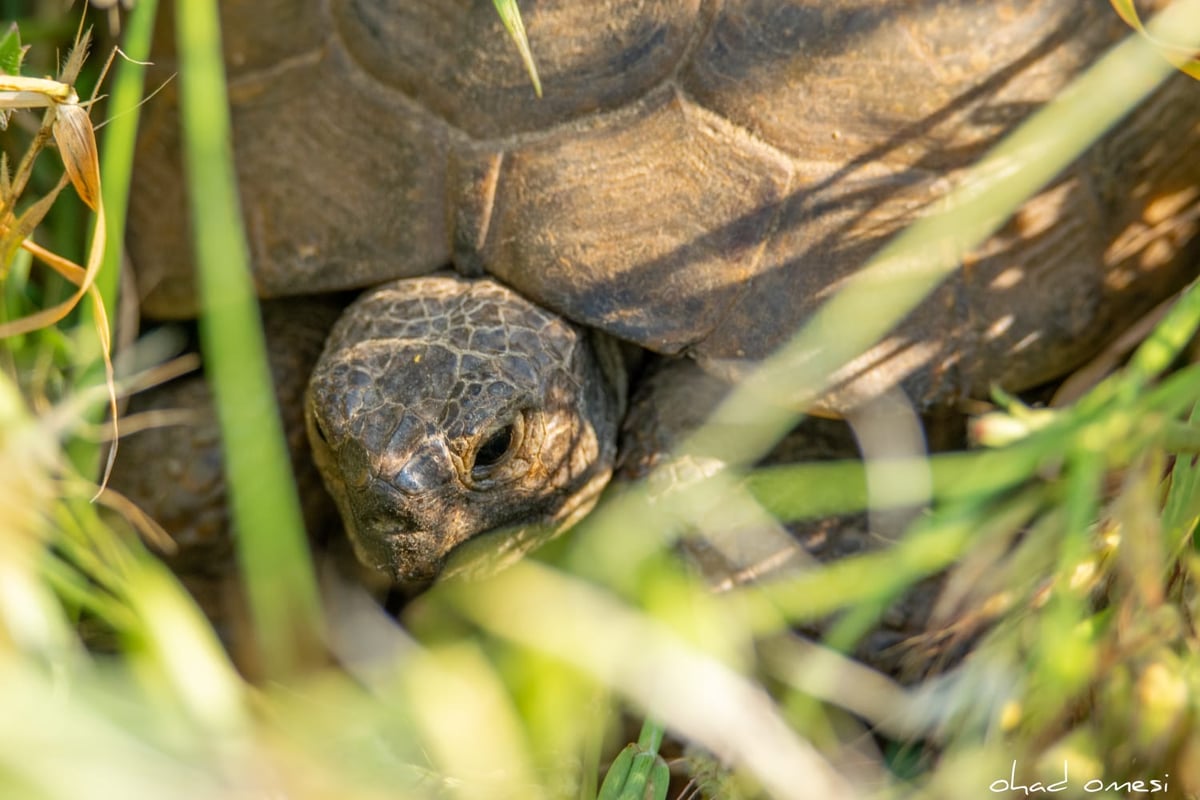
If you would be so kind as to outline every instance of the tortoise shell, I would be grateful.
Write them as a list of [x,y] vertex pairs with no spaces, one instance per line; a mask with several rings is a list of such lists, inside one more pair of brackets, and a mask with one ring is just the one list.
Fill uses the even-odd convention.
[[[488,273],[555,312],[663,354],[688,354],[710,365],[758,359],[781,343],[891,236],[935,204],[985,150],[1057,92],[1127,31],[1107,4],[1060,0],[722,0],[525,0],[520,7],[546,92],[539,100],[489,0],[226,0],[221,4],[241,199],[258,287],[263,297],[342,290],[430,272],[452,261],[465,274]],[[1189,244],[1198,207],[1200,88],[1182,78],[1170,81],[1019,213],[861,362],[846,399],[901,383],[922,406],[985,391],[993,381],[1018,390],[1057,375],[1095,351],[1123,321],[1142,313],[1195,274]],[[140,136],[129,242],[149,313],[184,317],[195,312],[174,96],[176,82],[149,106]],[[160,33],[155,83],[174,69],[169,18]]]

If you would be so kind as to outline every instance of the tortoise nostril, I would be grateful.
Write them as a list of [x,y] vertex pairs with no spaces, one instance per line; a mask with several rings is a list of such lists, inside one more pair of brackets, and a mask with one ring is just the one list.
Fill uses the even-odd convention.
[[409,495],[416,495],[427,491],[445,482],[446,478],[445,470],[441,468],[437,458],[427,453],[419,453],[405,463],[403,467],[395,473],[391,481],[394,486],[402,492]]
[[314,414],[313,417],[313,426],[320,442],[327,445],[330,442],[323,422],[319,417]]

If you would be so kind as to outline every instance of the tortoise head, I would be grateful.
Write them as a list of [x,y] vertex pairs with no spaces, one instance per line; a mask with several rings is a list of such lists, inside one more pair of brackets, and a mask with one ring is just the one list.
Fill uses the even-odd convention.
[[592,506],[611,473],[621,401],[590,334],[490,280],[471,281],[445,274],[397,280],[364,294],[349,307],[333,329],[308,386],[305,419],[314,458],[337,505],[358,559],[403,585],[422,585],[443,574],[479,564],[481,552],[494,559],[518,555],[571,524]]

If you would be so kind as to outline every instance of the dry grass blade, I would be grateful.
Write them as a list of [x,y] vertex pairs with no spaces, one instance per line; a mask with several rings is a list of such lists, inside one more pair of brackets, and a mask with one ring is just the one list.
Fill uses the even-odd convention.
[[167,361],[157,364],[145,370],[123,378],[120,384],[120,396],[127,396],[167,382],[200,369],[201,361],[199,354],[188,352]]
[[[0,326],[0,338],[27,333],[60,321],[77,305],[92,284],[101,265],[106,240],[104,211],[100,193],[99,159],[93,128],[87,112],[78,102],[78,97],[72,85],[82,66],[90,38],[89,34],[81,33],[57,81],[8,75],[0,78],[0,106],[8,108],[51,107],[47,121],[60,150],[67,175],[82,199],[97,214],[86,270],[29,242],[23,225],[18,232],[23,246],[76,285],[77,290],[63,303]],[[48,125],[44,124],[42,131],[26,153],[12,187],[15,192],[21,192],[25,184],[21,176],[31,170],[32,158],[40,147]],[[99,335],[106,353],[110,349],[107,321]],[[15,205],[15,197],[4,197],[6,208]],[[44,197],[39,203],[49,202]],[[100,311],[98,320],[105,315]],[[37,222],[40,218],[25,222]]]
[[[0,337],[15,335],[29,332],[61,320],[91,287],[88,270],[46,249],[30,239],[22,239],[21,247],[30,253],[41,262],[69,281],[77,287],[77,292],[70,298],[57,305],[12,322],[0,324]],[[109,340],[107,324],[101,334],[101,340],[107,349]]]
[[900,739],[934,736],[931,714],[921,714],[919,696],[883,673],[819,644],[809,641],[789,632],[767,639],[759,647],[768,668],[774,675],[811,696],[839,705],[868,721],[874,729]]
[[162,552],[170,555],[175,553],[178,549],[176,542],[162,526],[132,501],[123,495],[109,488],[104,488],[96,496],[96,500],[103,505],[117,512],[137,530],[145,540],[151,543]]
[[[93,285],[103,263],[108,236],[101,187],[98,150],[92,123],[73,86],[87,53],[90,34],[81,30],[57,81],[8,75],[0,77],[0,106],[7,108],[49,107],[47,118],[18,169],[17,180],[5,183],[11,193],[3,198],[4,207],[10,209],[15,206],[17,195],[23,188],[34,157],[44,142],[48,127],[58,146],[67,176],[84,203],[96,213],[86,267],[82,267],[34,243],[29,237],[49,209],[62,185],[33,204],[20,219],[11,224],[0,223],[0,231],[6,240],[5,255],[18,244],[75,285],[76,289],[66,300],[53,306],[0,325],[0,338],[24,334],[58,323],[74,309],[86,293],[92,297],[95,307],[93,322],[102,355],[115,441],[117,437],[117,395],[111,356],[110,327],[101,295]],[[101,492],[111,471],[116,452],[115,442],[103,472]]]
[[111,336],[107,313],[102,299],[93,282],[102,264],[106,237],[105,217],[103,203],[97,205],[93,239],[89,252],[87,269],[83,268],[27,239],[22,242],[22,247],[78,287],[66,301],[14,321],[0,325],[0,338],[24,333],[54,324],[64,318],[78,303],[86,292],[92,297],[95,311],[94,323],[105,370],[105,380],[109,396],[109,409],[112,422],[114,443],[109,452],[98,491],[102,492],[112,469],[116,454],[118,406],[114,369],[111,358]]
[[54,103],[66,103],[76,96],[70,85],[58,80],[34,78],[22,76],[0,75],[0,108],[13,109],[21,108],[48,107]]

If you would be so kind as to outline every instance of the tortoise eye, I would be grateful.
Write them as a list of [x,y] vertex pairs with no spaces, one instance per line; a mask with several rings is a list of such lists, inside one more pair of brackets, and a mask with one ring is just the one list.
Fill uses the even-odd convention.
[[493,472],[507,461],[511,455],[519,447],[523,433],[523,418],[519,415],[514,421],[495,429],[484,438],[475,453],[470,476],[477,481],[493,477]]

